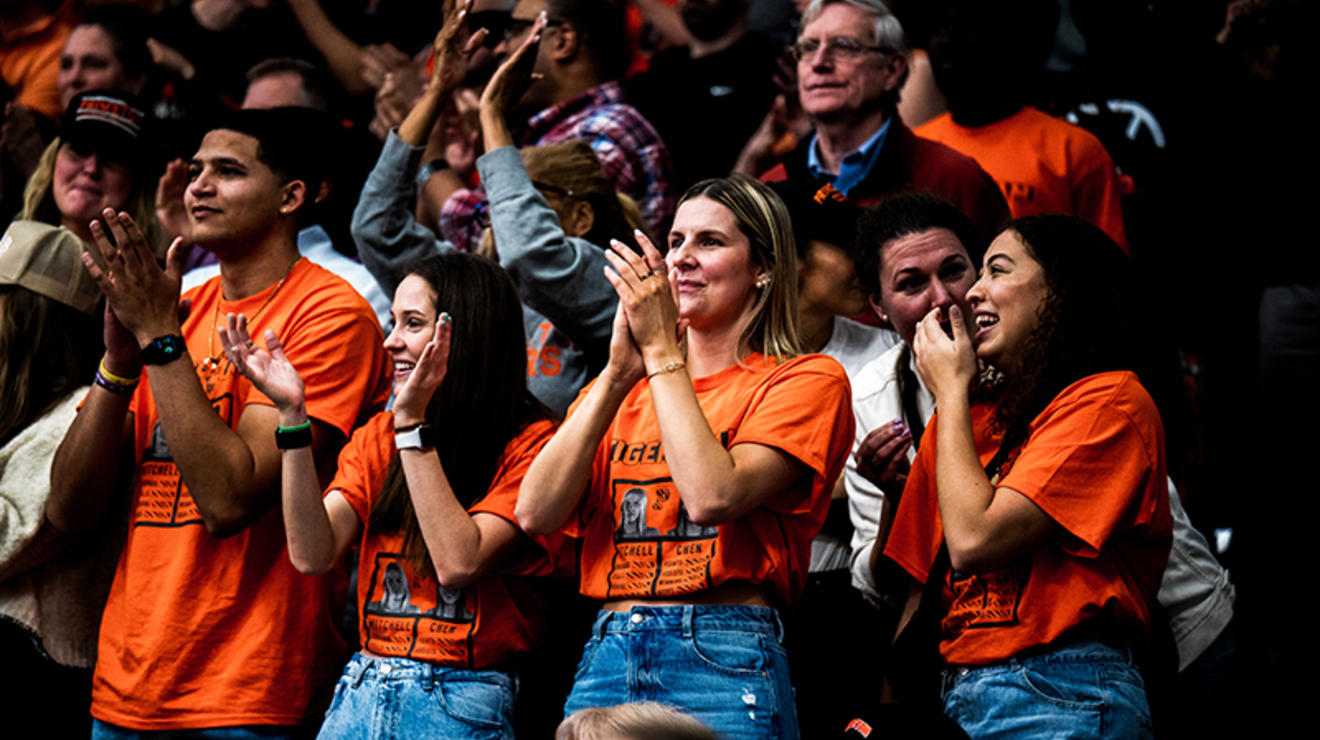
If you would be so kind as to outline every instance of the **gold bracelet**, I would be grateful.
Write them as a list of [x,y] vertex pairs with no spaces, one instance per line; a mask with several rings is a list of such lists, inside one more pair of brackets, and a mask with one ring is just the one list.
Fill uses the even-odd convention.
[[647,375],[648,380],[662,374],[672,373],[685,368],[686,366],[685,362],[681,361],[672,361]]
[[107,369],[102,358],[99,365],[100,375],[108,381],[114,384],[122,386],[134,386],[139,382],[141,375],[130,378],[114,374]]

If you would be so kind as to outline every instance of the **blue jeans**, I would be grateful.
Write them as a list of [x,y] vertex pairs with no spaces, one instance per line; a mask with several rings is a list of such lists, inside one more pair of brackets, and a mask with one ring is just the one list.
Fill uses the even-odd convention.
[[495,670],[469,670],[450,668],[404,658],[367,657],[358,652],[350,659],[337,685],[318,738],[386,739],[420,737],[483,740],[513,740],[512,714],[517,682],[512,674]]
[[122,727],[92,718],[91,740],[296,740],[311,736],[304,728],[293,727],[259,725],[177,730],[145,731]]
[[1142,678],[1127,652],[1098,641],[1077,641],[1037,654],[980,667],[950,667],[944,675],[944,712],[974,740],[985,738],[1081,738],[1148,739],[1153,737],[1150,712]]
[[635,607],[627,613],[602,611],[597,616],[565,708],[566,715],[587,707],[610,706],[637,701],[655,701],[671,705],[703,722],[727,740],[796,740],[799,735],[787,656],[782,644],[783,630],[777,611],[766,606],[691,606]]

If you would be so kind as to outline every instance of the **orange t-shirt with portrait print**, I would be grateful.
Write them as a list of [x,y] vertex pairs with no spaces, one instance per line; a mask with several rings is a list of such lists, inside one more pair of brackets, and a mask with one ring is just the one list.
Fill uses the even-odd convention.
[[[597,600],[667,598],[694,594],[732,581],[771,585],[781,605],[792,604],[806,583],[811,541],[824,524],[832,486],[840,473],[853,436],[850,387],[842,366],[824,355],[804,355],[778,364],[761,354],[753,354],[736,364],[709,376],[692,379],[698,402],[710,427],[726,449],[746,442],[774,448],[800,462],[806,471],[791,486],[735,520],[718,526],[699,526],[690,520],[668,468],[648,381],[640,381],[625,398],[597,448],[588,489],[566,531],[581,539],[581,593]],[[585,388],[570,413],[587,393]]]
[[[950,571],[945,575],[941,654],[949,664],[980,665],[1008,659],[1028,649],[1045,645],[1086,621],[1101,618],[1118,627],[1135,643],[1145,635],[1171,544],[1172,521],[1169,508],[1162,425],[1155,404],[1132,372],[1107,372],[1086,377],[1065,388],[1031,423],[1028,440],[1001,468],[994,485],[1014,490],[1034,502],[1058,527],[1054,539],[1006,567],[980,574]],[[936,412],[911,470],[883,553],[924,584],[943,541],[936,480]],[[1000,437],[993,425],[993,408],[984,404],[972,408],[973,431],[981,464],[988,464],[999,448]]]
[[[340,454],[338,472],[327,490],[339,490],[363,524],[358,573],[359,632],[362,646],[373,653],[468,669],[484,669],[502,664],[532,648],[547,619],[544,603],[531,576],[547,576],[572,565],[575,551],[570,540],[559,533],[525,538],[509,562],[486,573],[472,586],[457,590],[442,586],[434,575],[421,576],[403,555],[403,535],[368,531],[365,523],[386,479],[390,463],[396,455],[392,413],[383,412],[358,429]],[[469,512],[495,515],[517,527],[514,514],[518,490],[533,459],[553,434],[556,426],[551,421],[538,421],[528,425],[508,442],[486,495],[469,507]]]
[[[333,616],[341,607],[347,587],[342,573],[313,577],[296,572],[289,560],[277,490],[270,497],[270,508],[246,529],[223,540],[210,535],[172,457],[159,423],[148,367],[131,403],[136,461],[128,520],[128,533],[102,619],[93,687],[92,716],[109,723],[143,731],[251,725],[299,725],[309,720],[329,691],[342,664],[345,645],[334,629]],[[213,370],[204,360],[221,349],[215,326],[228,312],[247,314],[254,338],[273,328],[305,383],[307,414],[344,435],[385,405],[391,381],[381,331],[370,306],[344,281],[304,258],[295,264],[283,282],[242,300],[223,301],[218,276],[189,292],[193,307],[182,328],[191,362],[197,366],[198,380],[216,412],[231,430],[237,428],[247,405],[274,405],[223,358]]]

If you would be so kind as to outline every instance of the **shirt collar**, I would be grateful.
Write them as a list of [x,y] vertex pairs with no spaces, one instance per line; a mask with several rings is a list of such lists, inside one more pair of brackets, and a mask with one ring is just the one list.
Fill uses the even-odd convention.
[[826,171],[818,153],[818,135],[814,133],[807,152],[807,168],[814,178],[830,182],[836,190],[845,195],[856,185],[866,178],[878,157],[893,117],[889,116],[875,133],[856,150],[842,157],[837,175]]
[[588,108],[600,107],[608,104],[623,102],[623,93],[620,84],[615,80],[589,89],[576,97],[544,109],[534,115],[527,121],[525,138],[533,141],[572,115]]

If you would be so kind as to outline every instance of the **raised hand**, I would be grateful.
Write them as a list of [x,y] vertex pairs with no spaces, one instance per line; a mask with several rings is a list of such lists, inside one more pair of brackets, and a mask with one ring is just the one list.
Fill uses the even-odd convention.
[[445,20],[434,41],[434,65],[429,85],[437,91],[447,94],[458,88],[466,75],[467,59],[481,43],[487,33],[485,28],[479,29],[464,40],[461,33],[467,14],[471,11],[472,0],[455,0],[445,13]]
[[937,406],[942,406],[940,399],[950,393],[966,394],[977,372],[977,358],[960,309],[956,306],[949,306],[947,323],[951,330],[952,336],[946,333],[941,315],[942,309],[936,307],[920,321],[915,332],[913,344],[917,369],[926,385],[937,399]]
[[634,234],[644,253],[640,256],[619,241],[611,240],[612,251],[607,251],[606,256],[613,269],[605,269],[606,276],[615,288],[627,319],[629,331],[646,364],[647,371],[654,371],[667,362],[682,358],[678,346],[678,309],[676,297],[668,279],[667,266],[663,257],[648,238],[639,230]]
[[161,270],[145,238],[131,217],[126,213],[107,208],[102,215],[114,240],[113,244],[99,220],[89,224],[100,261],[85,251],[82,257],[84,266],[106,296],[108,304],[123,327],[131,332],[140,348],[161,335],[180,333],[180,322],[178,316],[180,285],[184,257],[181,239],[175,238],[167,252],[167,269]]
[[519,100],[533,78],[532,69],[535,59],[535,50],[548,21],[546,11],[541,11],[527,36],[519,47],[510,53],[493,74],[482,93],[480,103],[483,117],[494,113],[500,116]]
[[158,220],[171,237],[182,237],[186,242],[191,240],[191,225],[184,203],[184,195],[189,183],[188,166],[186,161],[179,157],[169,162],[158,182],[155,198],[155,212]]
[[435,392],[439,389],[447,372],[452,338],[452,322],[448,313],[442,312],[439,317],[431,341],[425,346],[414,367],[401,387],[397,388],[393,410],[396,427],[425,422],[426,409]]
[[273,402],[282,414],[305,410],[305,387],[303,381],[288,359],[274,330],[268,329],[264,332],[265,350],[259,348],[249,335],[246,316],[229,313],[226,318],[225,325],[218,330],[224,352],[236,369]]
[[624,305],[621,301],[617,307],[612,332],[608,363],[601,376],[621,388],[629,388],[646,375],[646,371],[641,354],[629,331],[628,320]]

